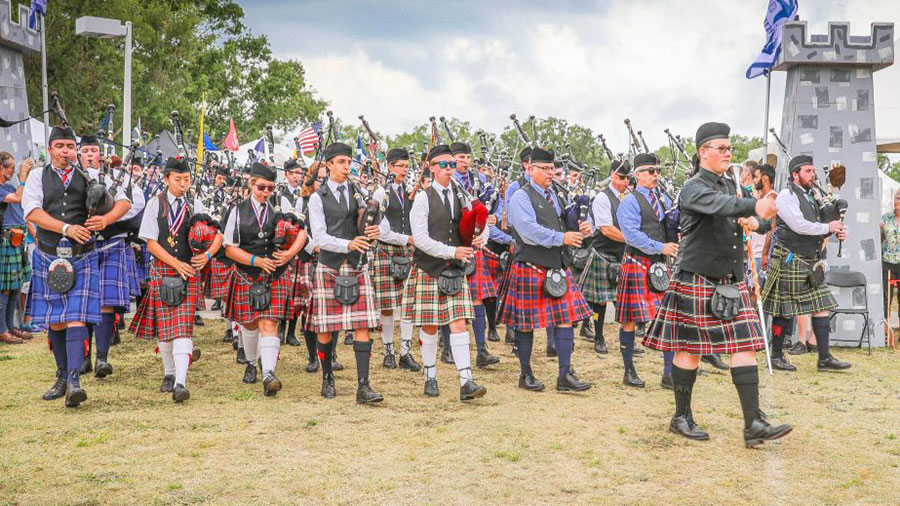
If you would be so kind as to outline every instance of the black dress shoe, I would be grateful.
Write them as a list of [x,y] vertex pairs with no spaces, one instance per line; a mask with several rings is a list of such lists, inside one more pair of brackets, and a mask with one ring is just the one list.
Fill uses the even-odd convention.
[[85,375],[91,372],[92,372],[92,364],[90,358],[91,357],[85,357],[85,359],[81,367],[80,372],[81,375]]
[[371,389],[368,378],[363,378],[358,381],[358,386],[356,398],[356,402],[359,404],[371,404],[378,403],[383,401],[383,396]]
[[318,371],[319,369],[319,363],[318,358],[314,360],[308,361],[308,363],[305,369],[306,373],[314,373]]
[[488,341],[493,342],[499,342],[500,340],[499,335],[496,329],[497,328],[490,328],[488,332],[487,339]]
[[106,361],[98,358],[96,359],[95,372],[95,376],[99,378],[104,378],[109,375],[112,374],[113,370],[112,366]]
[[636,356],[645,354],[645,350],[641,347],[635,347],[632,353]]
[[639,378],[635,368],[631,367],[626,369],[624,374],[623,381],[623,385],[631,387],[641,388],[645,388],[645,382]]
[[504,339],[505,343],[510,344],[514,344],[515,342],[515,338],[514,331],[508,327],[507,326]]
[[561,392],[570,391],[585,391],[591,388],[591,383],[581,381],[576,375],[574,371],[570,368],[563,376],[557,378],[556,389]]
[[66,388],[65,399],[65,407],[78,407],[80,403],[81,403],[87,400],[87,396],[86,392],[83,388],[79,387],[74,387],[70,384],[67,384]]
[[173,392],[174,387],[175,383],[175,377],[172,375],[165,375],[159,388],[160,393],[168,393]]
[[397,367],[396,358],[393,353],[389,353],[384,355],[383,362],[383,367],[389,369],[396,369]]
[[837,359],[830,354],[824,359],[818,359],[817,364],[818,371],[822,372],[827,371],[837,371],[849,369],[851,366],[850,362],[841,361]]
[[211,306],[211,310],[214,311],[218,311],[222,309],[222,300],[217,298]]
[[793,345],[787,352],[791,355],[802,355],[807,353],[807,349],[806,344],[799,341]]
[[579,334],[583,339],[590,341],[594,341],[595,337],[594,325],[593,324],[593,319],[589,319],[582,322],[581,328]]
[[709,434],[698,427],[694,421],[690,412],[685,415],[674,416],[670,421],[669,432],[680,435],[691,440],[704,441],[709,439]]
[[700,361],[706,363],[719,370],[729,370],[730,368],[719,356],[718,354],[711,354],[707,355],[703,355]]
[[788,434],[792,431],[792,427],[788,424],[784,424],[777,426],[773,426],[764,419],[758,418],[752,422],[750,427],[744,430],[744,434],[745,444],[747,448],[752,448],[760,445],[767,441],[776,440]]
[[172,398],[175,403],[180,403],[190,398],[190,393],[188,389],[184,385],[180,384],[175,384],[172,393]]
[[332,364],[332,370],[335,371],[340,371],[344,370],[344,366],[338,361],[336,357],[333,357]]
[[280,380],[275,376],[273,372],[268,372],[264,374],[263,387],[264,396],[268,397],[272,397],[276,395],[278,391],[282,390],[282,384]]
[[424,389],[424,395],[427,397],[439,397],[439,391],[438,384],[436,378],[430,378],[425,380]]
[[253,384],[257,382],[257,369],[256,365],[248,362],[245,369],[245,373],[243,378],[243,382],[247,384]]
[[399,367],[413,372],[417,372],[421,370],[421,366],[414,358],[410,352],[405,355],[401,355],[399,359]]
[[546,349],[546,356],[549,357],[557,357],[558,353],[555,347],[553,346],[548,345]]
[[237,364],[246,364],[247,360],[244,348],[238,348],[236,359]]
[[193,348],[191,356],[191,360],[190,364],[192,364],[196,362],[200,359],[202,355],[201,350],[200,348]]
[[334,377],[331,372],[323,377],[321,392],[322,397],[327,398],[332,398],[336,397],[336,392],[335,388]]
[[194,321],[194,325],[197,326],[205,326],[205,324],[202,318],[199,314],[195,314]]
[[545,385],[541,382],[536,379],[532,373],[528,373],[526,374],[521,374],[519,380],[518,387],[526,390],[538,392],[538,391],[542,391],[545,389]]
[[816,353],[818,352],[818,348],[817,344],[811,344],[807,343],[806,348],[807,346],[807,352],[810,353]]
[[790,363],[786,358],[782,356],[772,357],[771,362],[773,369],[783,371],[793,372],[797,370],[796,366]]
[[673,380],[671,374],[664,374],[661,379],[661,383],[660,384],[663,389],[674,390],[674,385]]
[[225,343],[231,343],[234,338],[232,329],[230,328],[229,328],[224,332],[222,342]]
[[352,333],[346,333],[345,336],[344,341],[344,345],[352,345],[353,343],[354,338],[354,334]]
[[58,371],[56,382],[42,396],[42,400],[54,400],[62,397],[66,394],[67,378],[65,371]]
[[454,364],[453,356],[451,347],[445,346],[442,350],[441,357],[441,361],[448,364]]
[[300,342],[296,337],[295,335],[291,334],[289,334],[286,339],[286,344],[290,346],[300,346]]
[[594,344],[594,349],[595,353],[600,354],[608,354],[608,349],[604,339],[602,335],[596,337]]
[[486,388],[475,383],[473,379],[468,379],[465,384],[460,387],[460,400],[462,401],[471,400],[482,397],[486,394]]
[[484,349],[478,351],[476,357],[476,366],[481,368],[496,364],[500,362],[500,358],[489,353],[486,348],[482,348]]

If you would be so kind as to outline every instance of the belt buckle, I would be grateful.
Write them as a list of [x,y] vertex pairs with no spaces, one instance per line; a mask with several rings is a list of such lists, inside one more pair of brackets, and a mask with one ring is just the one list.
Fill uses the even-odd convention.
[[73,248],[70,246],[62,246],[56,248],[57,256],[61,258],[72,258],[73,254]]

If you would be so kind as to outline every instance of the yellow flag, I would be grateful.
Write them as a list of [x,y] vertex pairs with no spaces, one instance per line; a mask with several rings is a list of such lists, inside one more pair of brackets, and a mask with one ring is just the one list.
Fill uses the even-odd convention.
[[195,173],[199,174],[202,166],[204,153],[204,120],[206,103],[204,94],[201,111],[200,127],[196,152],[196,158]]

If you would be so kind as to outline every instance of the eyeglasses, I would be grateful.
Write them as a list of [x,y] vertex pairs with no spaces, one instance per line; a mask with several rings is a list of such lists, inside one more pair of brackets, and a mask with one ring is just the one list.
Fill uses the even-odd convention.
[[718,151],[721,155],[725,155],[727,153],[733,153],[735,148],[732,146],[709,146],[708,149],[713,149],[718,150]]
[[273,192],[275,189],[275,185],[265,185],[257,184],[255,186],[258,191],[265,192]]
[[435,164],[439,166],[441,169],[445,169],[448,167],[455,169],[457,166],[457,162],[455,161],[449,161],[451,162],[443,161],[435,162]]
[[546,171],[555,171],[556,167],[554,165],[550,164],[544,165],[532,164],[532,168],[534,169]]

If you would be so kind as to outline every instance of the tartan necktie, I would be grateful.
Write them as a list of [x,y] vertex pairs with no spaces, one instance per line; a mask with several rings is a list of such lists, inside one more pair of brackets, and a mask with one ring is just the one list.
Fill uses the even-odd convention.
[[547,199],[553,209],[556,210],[556,206],[552,196],[552,192],[548,189],[546,189],[544,193],[545,198]]
[[61,169],[56,169],[56,171],[59,176],[64,187],[67,188],[70,182],[70,177],[73,170],[71,167],[67,170]]
[[662,213],[660,204],[654,192],[650,190],[649,195],[649,199],[652,207],[657,216],[658,219],[662,220]]
[[463,177],[464,185],[464,186],[467,192],[471,193],[472,189],[472,186],[470,178],[468,174],[468,172],[464,178]]

